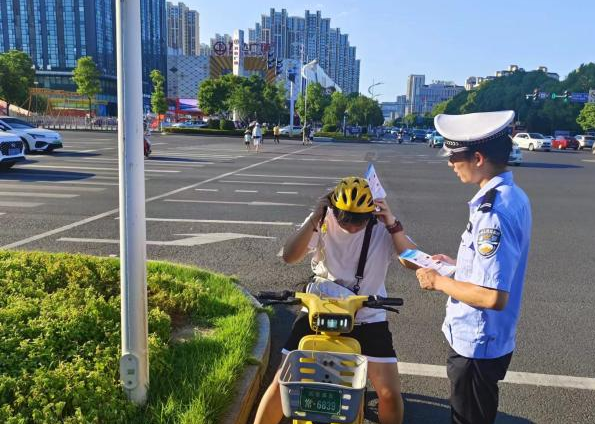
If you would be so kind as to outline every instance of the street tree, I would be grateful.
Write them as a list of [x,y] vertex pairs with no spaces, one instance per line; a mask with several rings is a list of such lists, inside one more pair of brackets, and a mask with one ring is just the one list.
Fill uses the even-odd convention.
[[287,108],[286,93],[286,89],[281,81],[277,84],[266,83],[263,92],[263,102],[261,115],[263,120],[270,123],[277,122],[275,123],[287,122],[289,119],[289,113]]
[[9,114],[9,108],[10,104],[14,104],[23,105],[27,100],[29,96],[29,91],[34,82],[35,72],[31,58],[26,53],[15,50],[11,50],[7,52],[0,54],[0,97],[6,101],[7,105],[7,114]]
[[89,117],[92,117],[92,102],[96,95],[101,92],[101,88],[99,79],[100,73],[93,59],[89,56],[78,58],[77,64],[73,72],[73,80],[77,86],[77,93],[88,98],[89,110]]
[[150,75],[153,85],[153,91],[151,95],[151,104],[152,112],[158,116],[159,127],[161,128],[161,116],[167,112],[168,107],[166,98],[164,90],[164,85],[165,79],[159,70],[155,69],[151,71]]
[[369,97],[359,94],[350,99],[347,110],[350,124],[368,126],[379,126],[383,124],[384,118],[381,108],[377,101]]
[[233,91],[239,84],[240,77],[230,74],[217,78],[211,78],[207,79],[200,84],[197,98],[199,108],[208,115],[228,115],[230,110],[229,103],[230,98]]
[[580,112],[576,120],[576,121],[581,127],[584,131],[591,130],[595,129],[595,103],[586,103],[583,108]]
[[324,111],[331,101],[329,96],[325,91],[321,84],[317,83],[309,83],[307,87],[307,99],[305,99],[303,95],[300,95],[296,103],[296,109],[302,123],[307,124],[306,120],[310,122],[320,122],[323,117]]
[[408,126],[412,126],[416,124],[417,120],[417,116],[414,114],[410,114],[412,113],[408,114],[403,118],[403,123],[407,125]]
[[322,119],[323,124],[327,127],[337,127],[341,126],[344,116],[348,106],[348,98],[342,93],[337,91],[331,94],[330,104],[325,108]]

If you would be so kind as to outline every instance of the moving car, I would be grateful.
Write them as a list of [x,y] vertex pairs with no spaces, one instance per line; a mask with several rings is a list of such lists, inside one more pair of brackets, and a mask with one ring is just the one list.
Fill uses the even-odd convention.
[[62,139],[59,133],[54,131],[36,127],[23,120],[14,117],[4,116],[0,116],[0,131],[9,132],[18,136],[23,141],[25,154],[32,152],[50,152],[56,149],[63,147]]
[[4,132],[0,132],[0,170],[5,170],[10,168],[17,162],[25,160],[24,149],[24,144],[20,137],[15,134]]
[[[280,134],[283,135],[289,135],[291,126],[287,125],[289,126],[287,126],[280,128]],[[302,127],[298,125],[299,126],[294,125],[293,128],[292,133],[295,134],[301,134],[302,130]]]
[[509,165],[520,166],[522,162],[523,158],[522,157],[522,153],[520,147],[515,143],[513,143],[512,149],[510,154],[509,156],[508,163]]
[[428,147],[434,148],[437,147],[442,147],[444,143],[444,137],[440,135],[437,131],[433,131],[430,135],[428,139]]
[[540,133],[533,133],[521,132],[514,135],[513,142],[517,144],[521,148],[527,149],[531,151],[537,150],[550,151],[551,149],[551,142],[547,139]]
[[566,149],[572,149],[577,150],[579,147],[579,143],[574,137],[561,135],[555,138],[552,142],[552,148],[561,150]]
[[414,142],[419,140],[420,141],[425,141],[426,133],[427,135],[426,130],[420,129],[414,129],[411,134],[411,141]]
[[595,140],[595,136],[587,135],[576,135],[575,138],[579,144],[578,149],[581,150],[584,148],[592,148],[594,145]]

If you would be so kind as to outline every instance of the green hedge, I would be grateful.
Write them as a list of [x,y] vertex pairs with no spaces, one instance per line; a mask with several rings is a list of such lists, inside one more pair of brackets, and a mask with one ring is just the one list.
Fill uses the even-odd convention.
[[220,124],[219,129],[222,130],[235,130],[234,122],[226,119],[224,119],[220,121]]
[[[148,263],[150,371],[149,402],[142,409],[127,401],[120,386],[118,372],[120,349],[120,289],[119,260],[76,255],[14,252],[0,251],[0,422],[8,424],[49,423],[217,423],[233,398],[234,382],[248,361],[256,335],[254,308],[229,278],[193,268],[157,262]],[[171,340],[172,328],[184,325],[199,327],[199,334],[184,342]]]
[[344,136],[342,132],[325,132],[322,131],[315,133],[314,137],[325,137],[332,138],[335,140],[343,140],[347,141],[354,140],[352,141],[359,140],[363,140],[367,141],[369,140],[369,136],[367,135],[363,135],[359,137],[357,136]]
[[226,130],[206,128],[185,128],[168,127],[164,128],[165,133],[180,134],[185,134],[208,135],[218,135],[239,136],[243,136],[245,130]]

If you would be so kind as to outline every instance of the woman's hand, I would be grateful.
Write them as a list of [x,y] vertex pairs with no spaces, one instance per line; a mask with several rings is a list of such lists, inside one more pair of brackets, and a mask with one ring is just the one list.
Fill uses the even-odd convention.
[[381,222],[386,226],[392,225],[397,221],[391,210],[389,206],[384,199],[378,199],[373,201],[376,206],[376,210],[372,212],[379,220]]

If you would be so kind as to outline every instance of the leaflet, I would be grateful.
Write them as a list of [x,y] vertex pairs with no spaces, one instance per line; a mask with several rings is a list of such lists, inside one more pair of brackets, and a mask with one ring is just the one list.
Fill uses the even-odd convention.
[[365,178],[366,178],[369,184],[373,199],[375,200],[382,199],[386,198],[386,193],[380,182],[373,165],[369,164],[368,168],[365,174]]
[[456,266],[432,259],[431,256],[419,250],[407,249],[398,257],[420,267],[425,268],[430,268],[435,270],[441,275],[450,277],[454,274],[456,270]]

